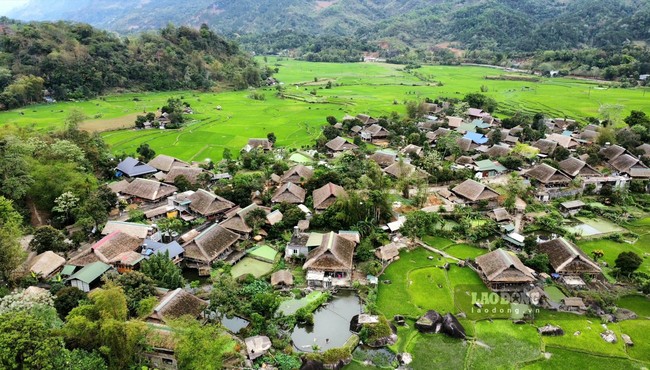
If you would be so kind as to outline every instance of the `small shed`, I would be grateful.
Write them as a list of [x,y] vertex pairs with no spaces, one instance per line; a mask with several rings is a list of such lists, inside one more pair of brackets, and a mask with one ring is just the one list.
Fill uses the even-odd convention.
[[79,289],[85,292],[89,292],[99,280],[103,274],[111,268],[111,266],[100,261],[98,261],[87,265],[67,279],[70,283],[70,285]]
[[286,270],[280,270],[276,272],[271,275],[271,282],[272,286],[276,287],[279,286],[292,286],[293,284],[293,276],[290,271],[285,269]]
[[561,203],[560,206],[560,210],[562,214],[566,217],[571,216],[575,216],[585,205],[584,201],[578,200],[572,200],[574,201],[569,201]]
[[587,309],[581,297],[567,297],[562,299],[562,303],[563,303],[562,307],[566,310],[571,311],[583,311]]

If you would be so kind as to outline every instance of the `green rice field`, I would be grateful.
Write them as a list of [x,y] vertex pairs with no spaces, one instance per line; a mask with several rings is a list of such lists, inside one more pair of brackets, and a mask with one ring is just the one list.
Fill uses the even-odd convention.
[[[375,116],[386,115],[392,112],[405,113],[404,102],[410,100],[444,97],[462,98],[467,92],[479,92],[482,84],[488,89],[486,93],[501,103],[496,115],[507,115],[517,111],[535,112],[542,111],[552,116],[578,118],[597,115],[599,106],[604,103],[623,104],[627,113],[633,109],[650,111],[643,89],[623,89],[600,86],[596,82],[561,78],[541,78],[539,82],[500,80],[486,80],[484,76],[499,76],[507,73],[493,68],[462,66],[425,66],[418,70],[419,74],[428,76],[424,81],[403,70],[403,66],[380,63],[315,63],[284,59],[268,58],[268,66],[279,69],[276,78],[284,84],[284,98],[277,97],[274,86],[257,90],[264,95],[265,100],[252,100],[249,91],[206,93],[186,91],[155,93],[133,93],[107,96],[88,101],[36,105],[0,113],[0,120],[3,124],[34,127],[43,131],[62,126],[66,116],[72,109],[79,109],[90,118],[80,126],[91,131],[105,131],[102,135],[116,153],[132,154],[141,143],[148,143],[158,153],[171,155],[186,160],[220,159],[226,147],[237,153],[251,137],[266,137],[267,133],[274,132],[278,138],[277,145],[296,148],[311,144],[318,135],[326,117],[330,115],[340,118],[347,114],[365,113]],[[169,97],[181,97],[193,107],[194,115],[188,116],[190,123],[180,130],[141,130],[125,129],[133,126],[136,115],[158,110]],[[331,89],[324,89],[329,81],[334,85]]]

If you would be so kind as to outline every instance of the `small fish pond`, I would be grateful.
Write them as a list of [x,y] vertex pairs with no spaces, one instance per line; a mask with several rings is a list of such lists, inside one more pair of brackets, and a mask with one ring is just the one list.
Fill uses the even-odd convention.
[[331,348],[342,347],[352,335],[349,329],[351,320],[353,316],[358,315],[361,311],[361,303],[355,292],[351,291],[339,291],[328,303],[314,312],[314,325],[296,325],[292,333],[291,338],[295,347],[299,350],[305,352],[313,352],[316,347],[321,352]]

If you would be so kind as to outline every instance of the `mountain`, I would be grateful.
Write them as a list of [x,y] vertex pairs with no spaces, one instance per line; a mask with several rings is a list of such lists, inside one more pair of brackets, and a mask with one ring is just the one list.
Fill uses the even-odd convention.
[[530,51],[550,49],[593,47],[615,47],[627,42],[638,41],[645,42],[650,40],[650,0],[328,0],[216,0],[155,0],[31,0],[26,5],[7,14],[10,17],[23,20],[57,20],[61,19],[85,22],[97,27],[121,33],[130,33],[161,28],[170,23],[195,27],[205,23],[220,33],[239,35],[260,35],[279,32],[321,36],[326,35],[346,36],[374,43],[384,42],[390,45],[426,46],[446,42],[456,42],[462,49],[484,49],[508,51]]

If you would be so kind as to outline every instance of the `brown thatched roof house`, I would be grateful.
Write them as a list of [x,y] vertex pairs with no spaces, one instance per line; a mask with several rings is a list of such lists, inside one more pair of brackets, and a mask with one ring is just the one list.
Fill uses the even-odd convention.
[[272,143],[266,138],[250,138],[248,141],[247,145],[242,149],[242,151],[249,152],[253,150],[258,148],[264,151],[270,151],[273,147],[273,143]]
[[349,142],[343,138],[339,136],[336,137],[325,144],[326,148],[330,151],[333,152],[340,152],[348,150],[353,150],[359,148],[354,144]]
[[498,223],[511,221],[512,217],[509,213],[505,208],[495,208],[487,213],[487,215]]
[[160,154],[147,163],[148,165],[153,167],[159,170],[159,171],[168,172],[174,167],[189,167],[189,164],[174,157],[166,155]]
[[567,149],[573,149],[578,146],[578,143],[570,136],[568,136],[556,133],[555,133],[548,135],[546,139],[552,141],[556,142],[561,146]]
[[173,184],[177,177],[183,176],[192,184],[196,184],[200,175],[205,172],[203,169],[196,167],[178,166],[174,166],[170,170],[164,178],[163,182]]
[[242,209],[237,209],[230,211],[226,214],[227,219],[219,224],[225,228],[245,236],[253,231],[251,227],[246,223],[246,218],[248,214],[252,211],[256,209],[260,209],[264,210],[267,215],[270,211],[270,209],[258,205],[253,203],[248,206]]
[[409,163],[402,161],[397,161],[383,170],[385,173],[395,178],[399,178],[413,174],[416,170],[415,166]]
[[402,153],[406,155],[415,155],[419,157],[422,157],[424,153],[422,147],[413,144],[409,144],[401,150]]
[[47,279],[55,275],[64,265],[66,260],[62,257],[51,251],[47,251],[34,257],[34,258],[31,262],[30,271],[39,277],[45,279]]
[[98,241],[91,249],[100,261],[118,267],[118,271],[122,272],[131,269],[136,265],[144,258],[139,252],[143,240],[129,235],[119,231],[115,231]]
[[199,264],[210,265],[218,259],[223,259],[229,255],[239,239],[239,235],[217,224],[214,224],[187,243],[183,245],[184,251],[184,258]]
[[312,199],[313,197],[313,205],[315,210],[322,210],[326,209],[334,203],[338,198],[346,196],[347,194],[344,188],[338,185],[332,183],[329,183],[313,191]]
[[300,204],[304,202],[306,193],[306,190],[297,185],[290,183],[285,183],[277,189],[271,199],[272,203],[283,203]]
[[584,274],[593,276],[601,273],[600,267],[587,256],[579,247],[563,238],[559,238],[538,244],[538,252],[547,254],[549,258],[551,266],[555,272],[561,275],[573,275],[580,276]]
[[557,147],[558,143],[554,141],[546,139],[539,139],[539,140],[533,143],[532,142],[532,146],[540,150],[540,154],[546,155],[550,155],[554,152],[556,147]]
[[650,157],[650,144],[646,143],[644,143],[635,149],[641,152],[643,157]]
[[536,180],[545,185],[562,186],[567,186],[571,182],[571,178],[566,175],[557,169],[547,164],[543,163],[535,166],[522,175],[527,178]]
[[503,157],[508,156],[506,155],[510,154],[511,150],[508,146],[504,145],[493,145],[493,146],[489,148],[486,152],[486,153],[490,158]]
[[275,287],[280,285],[285,286],[292,286],[293,284],[293,275],[292,275],[290,270],[280,270],[276,272],[271,275],[271,285]]
[[147,322],[160,323],[166,323],[184,316],[187,316],[197,318],[202,315],[203,311],[207,308],[208,303],[202,300],[180,288],[168,291],[161,299],[159,304],[154,308],[154,312],[147,318]]
[[308,270],[307,275],[308,284],[311,285],[327,287],[334,286],[349,286],[351,281],[355,243],[333,232],[330,232],[322,236],[322,241],[318,247],[309,252],[307,259],[302,268]]
[[126,195],[148,201],[159,201],[169,196],[178,191],[178,189],[174,186],[162,183],[157,181],[139,178],[135,178],[126,188],[122,190],[122,193]]
[[607,161],[610,161],[625,153],[626,152],[625,148],[622,147],[618,145],[609,145],[611,146],[606,146],[602,148],[599,152],[600,155],[604,157]]
[[479,274],[489,288],[495,291],[518,291],[523,289],[535,280],[531,270],[522,263],[518,257],[500,248],[496,250],[478,257],[475,260],[479,270]]
[[650,169],[642,162],[638,158],[633,156],[629,154],[623,154],[613,159],[608,162],[611,167],[618,171],[629,175],[634,178],[650,178]]
[[453,128],[457,128],[461,126],[463,123],[463,117],[447,116],[448,126]]
[[495,191],[487,186],[480,183],[474,180],[468,179],[450,190],[464,200],[471,202],[476,202],[485,200],[488,201],[496,200],[498,198],[499,194]]
[[314,170],[310,168],[301,164],[299,164],[288,170],[281,176],[280,182],[285,183],[290,182],[296,184],[302,183],[312,178],[314,174]]
[[377,151],[368,157],[368,159],[373,161],[378,164],[381,168],[384,168],[389,166],[395,163],[397,156],[394,154],[381,151]]
[[235,204],[226,199],[202,189],[199,189],[187,198],[190,200],[190,209],[195,212],[205,217],[209,217],[224,213],[236,206]]
[[375,256],[383,262],[391,261],[399,257],[399,245],[395,243],[391,243],[380,247],[375,250]]
[[361,131],[360,134],[361,138],[371,141],[386,139],[389,135],[389,131],[383,127],[377,124],[373,124]]
[[560,169],[565,173],[574,179],[578,175],[582,177],[589,177],[602,176],[599,172],[585,162],[577,158],[573,157],[570,157],[560,162],[559,163]]

